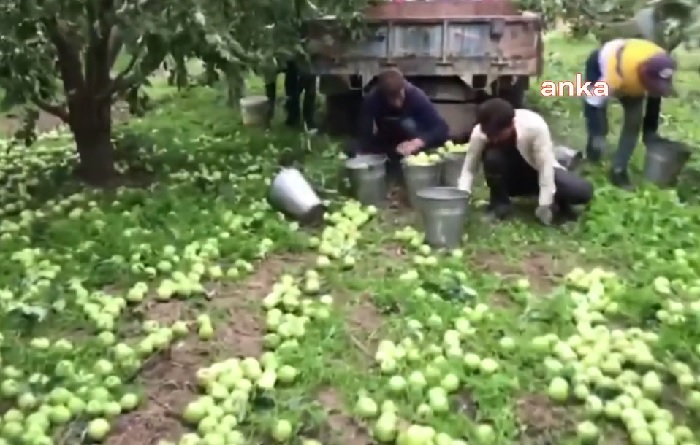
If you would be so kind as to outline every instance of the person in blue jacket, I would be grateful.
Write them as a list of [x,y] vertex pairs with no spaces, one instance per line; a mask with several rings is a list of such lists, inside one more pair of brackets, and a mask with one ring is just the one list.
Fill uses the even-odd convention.
[[361,154],[383,154],[387,156],[390,167],[397,166],[404,157],[421,152],[439,148],[447,142],[449,130],[447,123],[439,114],[436,108],[424,92],[406,80],[399,69],[388,69],[378,75],[377,84],[364,98],[360,111],[358,137],[350,143],[346,151],[349,158]]

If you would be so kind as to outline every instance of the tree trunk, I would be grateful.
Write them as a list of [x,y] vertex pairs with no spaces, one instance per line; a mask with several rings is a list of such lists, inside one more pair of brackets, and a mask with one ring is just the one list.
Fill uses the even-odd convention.
[[110,184],[116,176],[114,149],[111,139],[112,122],[111,118],[111,104],[107,101],[98,101],[91,97],[92,100],[84,101],[78,106],[70,107],[70,127],[74,135],[79,157],[79,164],[77,172],[80,178],[92,185],[100,186]]
[[240,105],[240,99],[244,97],[246,93],[246,89],[245,80],[240,71],[236,70],[233,70],[225,74],[227,87],[227,104],[234,109],[238,109]]

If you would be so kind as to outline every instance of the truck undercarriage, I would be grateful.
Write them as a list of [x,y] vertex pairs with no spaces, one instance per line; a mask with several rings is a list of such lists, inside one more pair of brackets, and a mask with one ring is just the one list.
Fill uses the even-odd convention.
[[424,90],[449,124],[452,140],[465,140],[474,126],[474,112],[477,105],[488,97],[499,96],[520,107],[531,76],[540,75],[542,68],[541,20],[534,14],[519,14],[509,0],[439,0],[379,4],[364,12],[365,28],[359,37],[353,32],[339,29],[333,18],[329,17],[312,22],[309,27],[307,37],[312,72],[319,76],[321,92],[326,95],[326,125],[329,132],[337,134],[353,133],[363,94],[371,89],[378,73],[387,67],[397,67],[414,84]]

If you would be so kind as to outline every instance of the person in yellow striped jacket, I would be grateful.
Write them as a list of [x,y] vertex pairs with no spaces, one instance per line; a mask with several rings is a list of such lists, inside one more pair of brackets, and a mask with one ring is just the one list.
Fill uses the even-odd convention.
[[[600,81],[608,83],[609,97],[591,95],[584,98],[584,114],[588,136],[586,151],[587,158],[594,162],[599,162],[605,149],[605,139],[608,129],[606,105],[611,96],[619,99],[623,108],[624,118],[617,151],[614,156],[609,178],[613,184],[628,189],[633,188],[627,171],[628,165],[643,129],[645,98],[669,97],[673,92],[673,77],[677,68],[675,60],[662,48],[651,41],[640,39],[616,39],[607,42],[592,52],[586,60],[584,78],[592,85]],[[650,128],[651,133],[657,131]]]

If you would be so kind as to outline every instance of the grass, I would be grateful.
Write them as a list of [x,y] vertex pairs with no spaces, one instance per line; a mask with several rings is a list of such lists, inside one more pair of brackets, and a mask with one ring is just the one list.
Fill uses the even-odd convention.
[[[696,248],[700,216],[696,204],[679,202],[678,193],[645,186],[632,195],[607,186],[602,169],[587,171],[597,185],[595,202],[579,223],[560,229],[541,228],[528,216],[495,226],[482,224],[476,203],[462,250],[438,253],[424,246],[414,215],[404,209],[384,209],[375,214],[337,194],[337,147],[322,136],[308,140],[284,129],[261,131],[242,128],[217,91],[201,88],[182,92],[146,116],[118,126],[119,169],[153,172],[158,181],[145,188],[121,189],[110,193],[82,190],[68,179],[73,152],[67,135],[47,133],[31,152],[15,150],[0,155],[0,171],[6,185],[0,195],[0,277],[1,368],[0,395],[3,401],[0,444],[57,445],[80,443],[218,445],[279,442],[284,443],[362,445],[399,431],[398,445],[581,443],[597,426],[603,443],[658,444],[693,444],[698,430],[698,308],[700,257]],[[331,203],[323,229],[303,229],[272,211],[264,198],[280,158],[294,159]],[[698,140],[694,71],[678,74],[683,100],[664,101],[664,134],[693,143]],[[580,104],[576,99],[540,97],[533,90],[529,101],[551,120],[561,142],[580,148],[583,140]],[[591,43],[550,39],[546,79],[567,80],[578,72]],[[615,106],[611,118],[619,124],[619,110]]]

